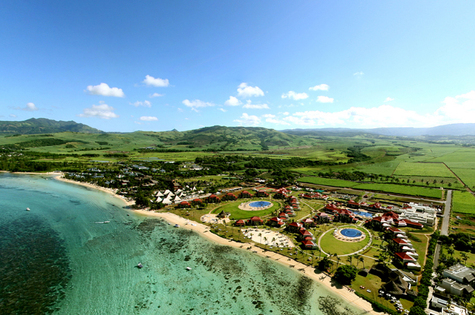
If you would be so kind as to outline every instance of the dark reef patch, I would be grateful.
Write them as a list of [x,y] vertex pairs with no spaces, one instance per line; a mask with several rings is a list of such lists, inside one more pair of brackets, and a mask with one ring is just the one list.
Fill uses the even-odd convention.
[[71,272],[65,247],[62,240],[57,233],[36,217],[32,216],[0,225],[0,308],[3,314],[38,314],[51,313],[56,305],[65,295],[64,291],[71,277]]

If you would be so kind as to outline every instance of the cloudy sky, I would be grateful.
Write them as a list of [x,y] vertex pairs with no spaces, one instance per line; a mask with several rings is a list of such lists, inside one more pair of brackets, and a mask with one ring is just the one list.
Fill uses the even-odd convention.
[[22,120],[41,117],[58,120],[74,120],[105,131],[166,130],[188,130],[212,125],[241,126],[259,126],[276,129],[341,127],[359,128],[406,126],[423,127],[454,123],[475,123],[475,2],[469,1],[261,1],[180,1],[37,1],[8,0],[0,2],[0,120]]

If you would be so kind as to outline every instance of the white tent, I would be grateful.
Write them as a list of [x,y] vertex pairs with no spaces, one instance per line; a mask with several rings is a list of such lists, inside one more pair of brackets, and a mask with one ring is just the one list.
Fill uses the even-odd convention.
[[167,204],[172,204],[172,202],[168,197],[166,198],[161,202],[164,204],[169,205]]
[[156,202],[158,203],[162,201],[163,199],[161,197],[157,197]]
[[156,194],[157,197],[162,197],[165,195],[163,194],[162,194],[159,190]]

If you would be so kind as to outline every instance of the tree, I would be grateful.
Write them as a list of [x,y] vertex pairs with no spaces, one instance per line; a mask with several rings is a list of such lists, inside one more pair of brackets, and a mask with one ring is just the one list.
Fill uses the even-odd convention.
[[322,271],[327,271],[333,264],[333,262],[327,257],[329,256],[325,256],[322,260],[320,260],[318,265],[318,269]]
[[321,312],[326,315],[354,315],[354,312],[352,311],[347,307],[341,310],[341,302],[334,297],[330,296],[320,296],[318,299],[318,307]]
[[356,278],[357,270],[357,268],[353,266],[343,265],[339,267],[338,268],[333,277],[333,279],[340,283],[344,285],[350,285],[352,281]]

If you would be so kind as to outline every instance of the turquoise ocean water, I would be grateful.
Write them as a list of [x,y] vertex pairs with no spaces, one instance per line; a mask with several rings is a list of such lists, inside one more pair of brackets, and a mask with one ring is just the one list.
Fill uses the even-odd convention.
[[[320,314],[317,303],[318,296],[332,294],[323,287],[287,267],[245,251],[212,243],[193,232],[174,228],[160,220],[139,216],[124,208],[122,201],[108,194],[83,187],[58,181],[46,176],[0,174],[0,309],[2,314],[249,314]],[[136,268],[138,261],[144,265],[143,269]]]

